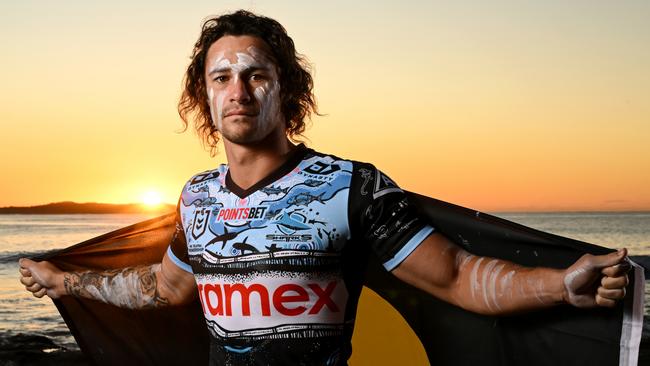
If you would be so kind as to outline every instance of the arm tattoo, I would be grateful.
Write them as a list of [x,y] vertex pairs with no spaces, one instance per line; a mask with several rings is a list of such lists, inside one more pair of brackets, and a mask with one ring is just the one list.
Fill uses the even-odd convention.
[[160,295],[157,288],[157,278],[155,272],[159,270],[160,264],[97,272],[93,271],[65,273],[64,278],[64,286],[67,293],[74,296],[92,299],[124,308],[135,309],[145,309],[168,305],[168,300]]

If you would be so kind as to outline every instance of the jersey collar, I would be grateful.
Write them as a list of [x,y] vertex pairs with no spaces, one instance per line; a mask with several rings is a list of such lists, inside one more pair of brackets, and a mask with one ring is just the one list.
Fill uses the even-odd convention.
[[304,158],[311,149],[307,148],[304,144],[300,143],[296,148],[281,166],[259,181],[247,189],[244,189],[239,186],[232,180],[229,169],[226,174],[225,181],[226,188],[241,199],[245,198],[260,189],[269,185],[278,180],[293,170]]

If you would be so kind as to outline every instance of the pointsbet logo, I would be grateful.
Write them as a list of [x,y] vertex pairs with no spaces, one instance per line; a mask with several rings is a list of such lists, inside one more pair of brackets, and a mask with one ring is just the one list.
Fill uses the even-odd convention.
[[221,222],[233,221],[250,220],[263,219],[266,212],[269,206],[252,206],[250,207],[224,208],[219,209],[216,215],[216,221]]

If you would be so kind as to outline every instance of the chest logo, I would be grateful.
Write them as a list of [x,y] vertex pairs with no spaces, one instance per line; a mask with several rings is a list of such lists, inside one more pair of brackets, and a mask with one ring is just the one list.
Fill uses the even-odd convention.
[[303,215],[296,212],[290,213],[283,213],[279,220],[274,222],[282,233],[289,235],[293,234],[297,231],[311,229],[311,226],[307,225],[307,218]]
[[264,219],[268,206],[252,206],[250,207],[222,208],[218,211],[216,219],[217,222],[240,221],[244,220],[246,221],[259,220]]
[[[332,281],[324,287],[317,283],[309,283],[305,285],[292,283],[283,284],[275,288],[267,286],[263,283],[254,283],[248,284],[238,283],[228,284],[212,283],[198,284],[198,288],[200,299],[204,312],[214,316],[229,317],[236,316],[249,317],[255,315],[269,318],[272,314],[272,307],[278,313],[285,316],[298,316],[306,312],[311,316],[318,314],[322,311],[341,312],[332,295],[338,282]],[[252,314],[252,309],[258,310],[262,314]],[[257,303],[259,307],[250,306],[253,301]],[[257,293],[253,298],[252,293]]]
[[210,215],[211,210],[206,208],[202,208],[195,211],[195,214],[192,226],[192,233],[191,231],[192,236],[195,240],[204,234],[208,225],[208,219]]

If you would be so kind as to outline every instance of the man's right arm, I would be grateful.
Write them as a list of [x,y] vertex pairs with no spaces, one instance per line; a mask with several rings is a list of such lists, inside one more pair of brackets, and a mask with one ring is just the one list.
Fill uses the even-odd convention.
[[54,299],[67,295],[92,299],[124,308],[137,309],[153,308],[163,306],[184,304],[193,300],[197,293],[195,280],[193,275],[180,268],[170,260],[166,253],[161,263],[120,269],[102,271],[64,272],[49,262],[37,262],[27,259],[20,259],[21,282],[35,297],[41,297],[46,294]]

